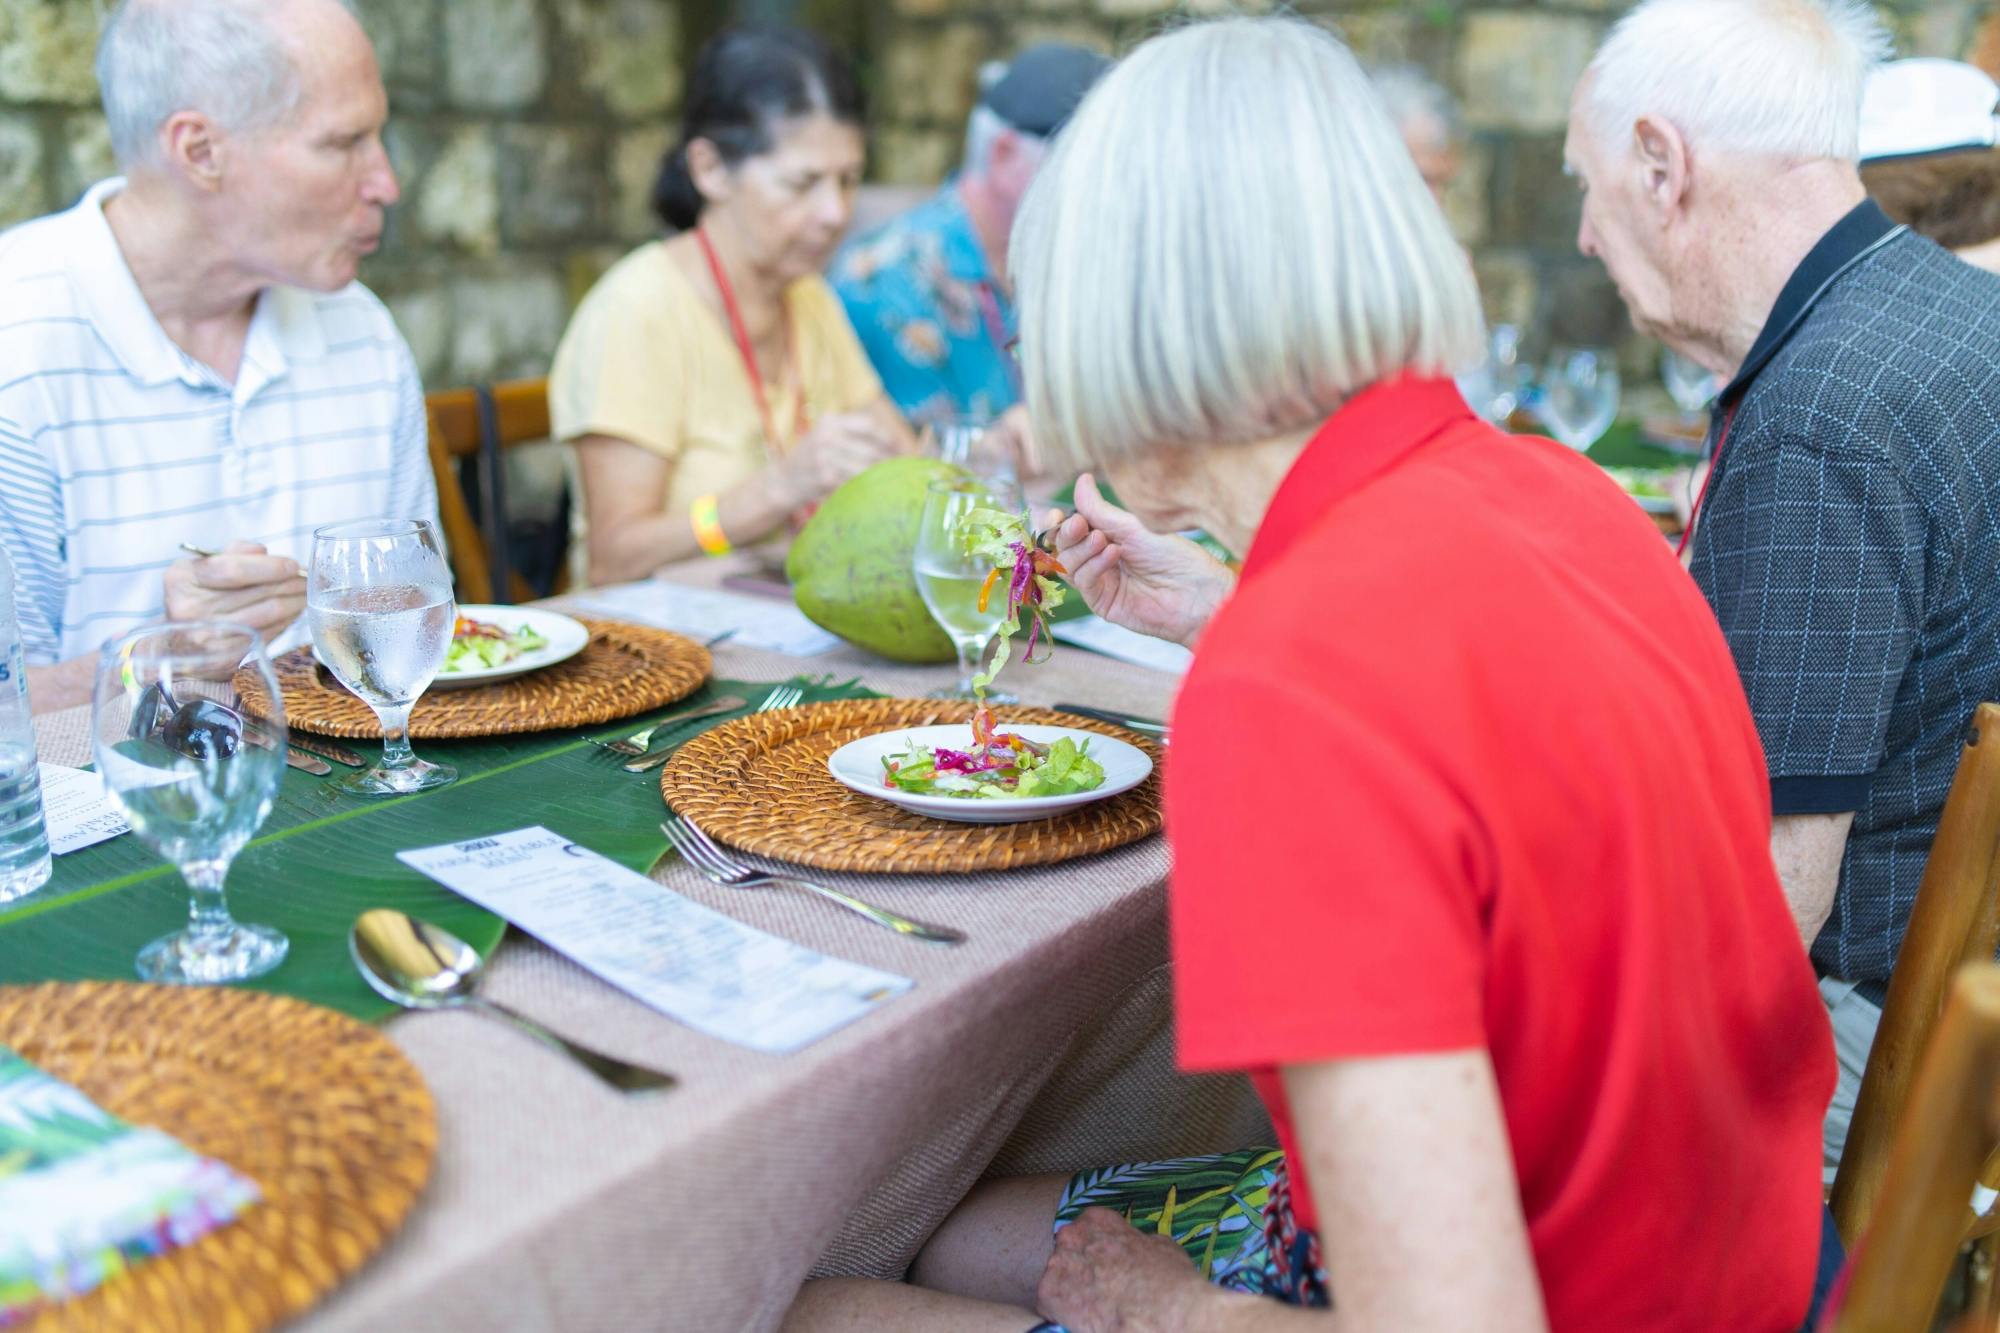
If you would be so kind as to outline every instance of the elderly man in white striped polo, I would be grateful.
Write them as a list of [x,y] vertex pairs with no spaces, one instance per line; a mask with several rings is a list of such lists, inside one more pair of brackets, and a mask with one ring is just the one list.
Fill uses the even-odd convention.
[[[146,621],[221,616],[251,624],[282,644],[297,636],[312,529],[323,524],[378,515],[435,517],[421,389],[411,355],[382,304],[355,281],[359,261],[377,245],[398,188],[381,140],[387,102],[368,37],[339,0],[125,0],[105,24],[96,67],[121,176],[94,185],[74,208],[0,233],[0,536],[14,565],[31,695],[38,711],[88,700],[97,647]],[[182,545],[222,552],[189,558]]]

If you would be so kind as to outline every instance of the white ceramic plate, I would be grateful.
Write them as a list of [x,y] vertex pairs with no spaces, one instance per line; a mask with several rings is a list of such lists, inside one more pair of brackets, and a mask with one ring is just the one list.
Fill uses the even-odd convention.
[[[494,624],[511,633],[524,625],[533,627],[548,642],[541,648],[526,653],[500,666],[454,672],[440,671],[429,688],[433,690],[471,687],[512,679],[566,660],[581,651],[589,641],[589,631],[575,619],[554,612],[528,607],[477,604],[460,604],[456,615]],[[325,660],[314,645],[314,655],[323,665]]]
[[561,662],[579,653],[589,642],[589,631],[577,620],[555,612],[528,607],[474,604],[457,607],[458,616],[497,625],[510,634],[525,625],[534,629],[548,642],[543,646],[496,667],[452,672],[441,671],[433,682],[432,689],[460,688],[512,679]]
[[925,816],[956,822],[986,824],[1019,822],[1048,817],[1125,792],[1145,781],[1154,766],[1145,752],[1121,740],[1094,732],[1048,725],[1016,725],[1003,723],[1000,728],[1046,745],[1066,736],[1089,745],[1089,753],[1105,770],[1105,782],[1095,790],[1070,795],[1016,799],[958,798],[908,793],[884,783],[883,758],[919,746],[967,749],[972,745],[970,724],[904,728],[855,739],[830,754],[827,767],[834,778],[851,789]]

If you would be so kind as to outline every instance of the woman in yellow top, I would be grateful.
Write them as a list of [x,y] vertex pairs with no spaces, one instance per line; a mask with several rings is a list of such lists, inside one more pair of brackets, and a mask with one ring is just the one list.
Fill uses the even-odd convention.
[[846,61],[816,36],[793,28],[727,30],[703,48],[688,90],[680,144],[666,157],[655,191],[655,210],[678,235],[641,246],[607,271],[580,305],[558,349],[549,387],[555,434],[577,445],[587,518],[591,582],[637,579],[674,560],[762,540],[872,462],[914,448],[908,429],[890,402],[821,270],[844,233],[864,159],[862,95]]

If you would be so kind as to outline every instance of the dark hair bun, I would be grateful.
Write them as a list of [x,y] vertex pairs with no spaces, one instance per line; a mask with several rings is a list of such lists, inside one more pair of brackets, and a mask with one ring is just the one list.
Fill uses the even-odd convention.
[[668,227],[676,231],[690,230],[697,225],[704,201],[691,177],[687,162],[687,145],[682,143],[669,151],[663,159],[653,190],[652,205],[655,212]]
[[865,122],[865,102],[850,61],[823,39],[806,30],[778,25],[728,28],[703,45],[686,91],[679,145],[664,159],[653,192],[653,208],[668,226],[682,231],[695,227],[705,203],[687,167],[687,146],[697,138],[708,140],[729,167],[772,149],[776,124],[791,117],[818,113],[857,127]]

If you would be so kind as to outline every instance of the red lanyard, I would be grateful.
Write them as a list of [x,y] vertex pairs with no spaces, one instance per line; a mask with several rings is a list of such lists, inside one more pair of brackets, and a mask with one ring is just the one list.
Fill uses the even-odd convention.
[[1012,353],[1011,342],[991,283],[981,279],[977,288],[982,316],[989,339],[1000,354],[1016,401],[1024,400],[1020,368]]
[[[796,388],[793,436],[787,440],[780,440],[751,342],[732,287],[704,230],[698,227],[695,233],[722,301],[762,423],[767,449],[774,458],[782,455],[808,428],[804,387],[801,379]],[[794,327],[787,311],[784,317],[789,362],[794,379],[799,379],[800,372]]]
[[1704,507],[1706,496],[1720,463],[1735,413],[1741,402],[1740,398],[1726,408],[1721,429],[1718,434],[1717,444],[1710,457],[1708,471],[1704,477],[1702,487],[1676,549],[1676,558],[1684,555],[1694,532],[1696,522]]

